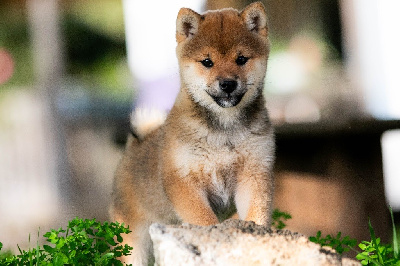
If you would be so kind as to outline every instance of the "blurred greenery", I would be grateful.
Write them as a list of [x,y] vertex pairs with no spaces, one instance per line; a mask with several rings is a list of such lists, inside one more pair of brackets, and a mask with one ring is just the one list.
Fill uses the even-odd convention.
[[[133,79],[128,67],[126,56],[122,3],[120,0],[87,0],[83,1],[62,1],[60,5],[60,24],[65,53],[66,78],[73,79],[87,89],[108,97],[124,99],[129,98],[132,93],[132,87]],[[5,88],[27,87],[34,85],[33,62],[28,20],[27,19],[28,13],[26,8],[25,1],[2,1],[0,3],[0,47],[9,51],[15,61],[15,71],[13,77],[1,87]]]
[[[131,99],[134,80],[127,65],[122,0],[78,0],[74,1],[62,0],[59,5],[60,13],[60,24],[65,52],[65,59],[66,79],[74,79],[74,84],[96,93],[115,99]],[[286,24],[288,18],[282,19],[278,16],[282,4],[269,2],[267,6],[271,9],[271,34],[270,39],[272,44],[271,56],[289,50],[291,38],[299,35],[310,39],[320,48],[325,62],[341,60],[340,39],[340,30],[337,25],[339,21],[335,20],[337,14],[330,15],[324,14],[335,4],[325,5],[307,4],[313,8],[311,17],[292,17],[293,22],[289,28]],[[15,73],[9,82],[1,86],[8,88],[33,86],[34,80],[31,43],[29,37],[28,13],[26,7],[26,0],[0,0],[0,48],[5,48],[11,53],[15,61]],[[302,12],[308,15],[309,10],[305,8]],[[323,16],[328,21],[317,20]],[[337,27],[329,30],[333,23]]]
[[33,80],[32,57],[30,48],[29,35],[27,24],[27,17],[26,10],[20,8],[20,5],[14,4],[8,4],[7,1],[0,1],[0,48],[8,50],[11,54],[15,63],[15,68],[13,77],[3,86],[22,86],[31,83]]
[[68,14],[72,17],[81,22],[100,34],[104,35],[117,41],[124,42],[125,38],[125,32],[123,19],[122,0],[88,0],[86,1],[70,1],[64,9],[68,9]]

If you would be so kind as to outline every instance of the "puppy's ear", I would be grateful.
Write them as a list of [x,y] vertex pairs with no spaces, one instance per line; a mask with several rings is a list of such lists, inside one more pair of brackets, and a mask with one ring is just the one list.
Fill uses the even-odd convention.
[[197,33],[199,25],[201,19],[201,15],[192,10],[188,8],[181,8],[178,14],[178,15],[176,23],[176,39],[178,43],[179,43],[189,38],[191,38]]
[[250,4],[243,10],[242,10],[240,14],[246,25],[248,29],[249,30],[265,37],[267,37],[268,33],[267,17],[266,12],[264,5],[260,2],[256,2],[251,4]]

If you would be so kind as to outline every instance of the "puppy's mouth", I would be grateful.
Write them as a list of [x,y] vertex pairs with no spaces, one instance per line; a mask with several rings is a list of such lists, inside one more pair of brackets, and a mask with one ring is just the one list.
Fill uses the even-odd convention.
[[226,96],[216,96],[210,95],[217,104],[221,107],[226,108],[233,107],[239,104],[244,95],[244,94],[235,95],[231,94],[226,94]]

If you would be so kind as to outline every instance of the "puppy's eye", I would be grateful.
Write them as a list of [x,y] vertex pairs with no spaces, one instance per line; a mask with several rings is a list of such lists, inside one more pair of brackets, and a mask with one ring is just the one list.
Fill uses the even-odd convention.
[[208,58],[205,59],[201,61],[202,65],[208,68],[211,68],[214,64],[212,60]]
[[245,64],[247,63],[245,62],[247,62],[249,58],[248,58],[244,56],[240,56],[235,60],[237,61],[235,61],[237,65],[241,66]]

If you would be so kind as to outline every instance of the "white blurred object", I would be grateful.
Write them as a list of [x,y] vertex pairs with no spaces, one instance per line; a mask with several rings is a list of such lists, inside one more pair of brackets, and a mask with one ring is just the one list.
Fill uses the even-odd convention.
[[365,103],[366,111],[377,118],[383,119],[400,118],[400,77],[398,73],[398,65],[400,61],[400,31],[397,29],[400,24],[400,16],[397,14],[400,9],[400,1],[396,0],[342,0],[341,3],[344,25],[344,42],[350,74],[354,81],[360,89],[365,99]]
[[305,62],[303,61],[301,57],[294,53],[286,52],[271,54],[268,64],[268,69],[266,79],[266,83],[269,84],[268,87],[269,92],[276,94],[288,94],[296,92],[300,90],[304,87],[307,82],[307,74]]
[[49,135],[46,131],[47,122],[44,105],[39,96],[32,90],[25,91],[13,91],[2,95],[0,99],[0,225],[0,232],[1,240],[7,249],[16,247],[16,243],[26,243],[29,232],[33,233],[37,231],[39,227],[44,228],[60,216],[60,202],[57,185],[54,175],[54,161],[49,150]]
[[394,211],[400,211],[400,165],[399,161],[400,155],[400,130],[392,130],[384,133],[382,137],[382,150],[383,164],[385,180],[385,191],[388,203],[392,207]]
[[289,44],[288,49],[284,51],[275,53],[271,53],[268,64],[268,69],[266,77],[267,90],[272,93],[281,95],[290,94],[303,90],[310,90],[310,84],[315,77],[313,76],[320,71],[322,66],[324,56],[326,52],[324,52],[323,44],[314,36],[302,33],[300,33],[291,38]]
[[[400,119],[400,76],[398,72],[398,65],[400,61],[400,32],[397,28],[400,24],[400,17],[398,13],[400,9],[400,1],[396,0],[341,0],[341,4],[343,19],[344,42],[350,76],[364,98],[366,111],[377,119]],[[400,135],[398,131],[384,133],[382,140],[385,187],[388,203],[400,211]]]
[[129,67],[136,78],[139,92],[138,106],[158,107],[161,109],[168,109],[174,101],[179,88],[179,72],[177,59],[175,53],[176,41],[175,37],[176,27],[176,18],[180,8],[185,7],[191,8],[197,12],[201,12],[203,0],[179,0],[173,1],[151,0],[147,1],[127,0],[123,1],[128,59]]

